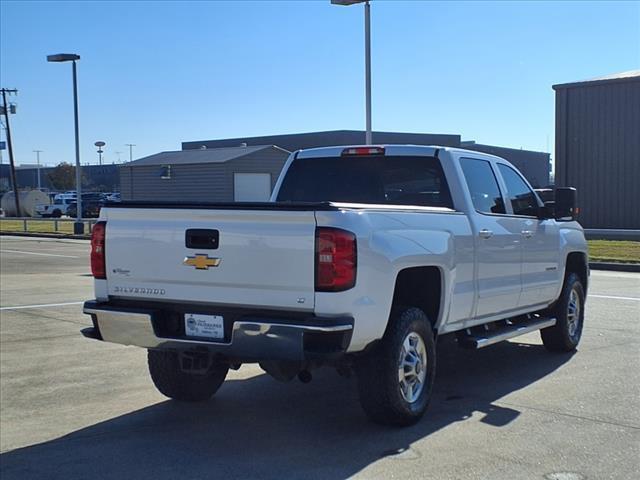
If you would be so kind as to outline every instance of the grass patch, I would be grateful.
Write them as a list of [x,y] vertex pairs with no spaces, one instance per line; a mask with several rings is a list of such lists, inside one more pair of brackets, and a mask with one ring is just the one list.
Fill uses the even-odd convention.
[[629,263],[640,263],[640,242],[636,241],[591,240],[590,240],[588,241],[589,251],[589,257],[590,261],[600,262]]
[[[73,219],[67,220],[57,220],[57,229],[54,221],[31,220],[27,220],[27,227],[26,231],[30,233],[50,233],[73,234]],[[21,220],[6,220],[2,219],[0,222],[0,232],[4,232],[8,233],[13,232],[24,232],[24,222]]]

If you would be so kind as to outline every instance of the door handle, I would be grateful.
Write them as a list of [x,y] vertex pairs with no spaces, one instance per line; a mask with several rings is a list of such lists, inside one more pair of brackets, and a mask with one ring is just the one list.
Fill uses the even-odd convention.
[[207,229],[187,229],[185,232],[185,245],[187,248],[198,249],[217,249],[219,245],[219,230]]
[[526,238],[530,238],[533,234],[533,231],[529,230],[524,230],[520,233]]
[[479,236],[482,238],[486,239],[490,238],[493,234],[494,233],[490,230],[486,229],[483,229],[479,231]]

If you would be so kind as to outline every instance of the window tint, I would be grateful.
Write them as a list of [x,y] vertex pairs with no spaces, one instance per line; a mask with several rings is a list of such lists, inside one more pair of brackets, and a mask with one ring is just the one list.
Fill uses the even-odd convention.
[[502,164],[498,164],[498,168],[505,182],[507,190],[507,194],[512,205],[513,211],[515,215],[533,216],[537,216],[539,208],[535,194],[527,185],[518,173],[507,165]]
[[384,156],[369,156],[365,157],[332,157],[295,160],[287,171],[276,201],[296,201],[309,202],[332,201],[336,202],[428,206],[453,208],[448,186],[439,161],[431,157]]
[[461,165],[468,187],[470,191],[473,204],[476,210],[480,212],[487,213],[502,214],[506,213],[504,203],[493,171],[489,162],[484,160],[465,158],[461,158]]

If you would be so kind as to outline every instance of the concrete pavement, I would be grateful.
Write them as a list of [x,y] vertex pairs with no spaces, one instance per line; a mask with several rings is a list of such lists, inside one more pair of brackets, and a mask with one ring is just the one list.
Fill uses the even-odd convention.
[[537,333],[476,352],[461,351],[449,342],[439,345],[436,387],[430,410],[424,420],[409,429],[382,428],[367,421],[358,404],[354,379],[343,379],[330,370],[317,371],[311,384],[279,384],[252,364],[232,373],[212,401],[197,405],[177,404],[157,393],[148,377],[144,350],[86,340],[77,331],[91,322],[80,311],[80,302],[93,296],[86,241],[33,239],[0,237],[0,474],[3,480],[33,478],[88,479],[109,478],[274,478],[533,479],[638,479],[640,459],[640,273],[593,272],[582,344],[575,355],[553,355],[543,349]]

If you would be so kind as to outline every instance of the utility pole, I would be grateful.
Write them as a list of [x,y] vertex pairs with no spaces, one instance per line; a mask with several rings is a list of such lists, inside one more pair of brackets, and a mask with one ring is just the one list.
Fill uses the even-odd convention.
[[36,153],[37,161],[37,182],[38,190],[42,189],[41,188],[41,184],[40,165],[40,153],[44,152],[41,150],[33,150],[35,151],[32,151]]
[[120,156],[122,152],[120,151],[116,151],[114,152],[117,156],[117,163],[120,164],[121,162],[121,156]]
[[132,159],[132,150],[135,145],[136,147],[136,144],[126,144],[124,145],[129,147],[129,160],[131,163]]
[[6,99],[6,94],[17,94],[17,89],[8,89],[2,88],[0,90],[2,94],[3,104],[3,111],[5,115],[6,129],[6,136],[7,140],[10,164],[11,177],[15,200],[16,210],[16,217],[20,217],[20,206],[18,188],[16,177],[14,158],[13,152],[9,118],[9,106]]

